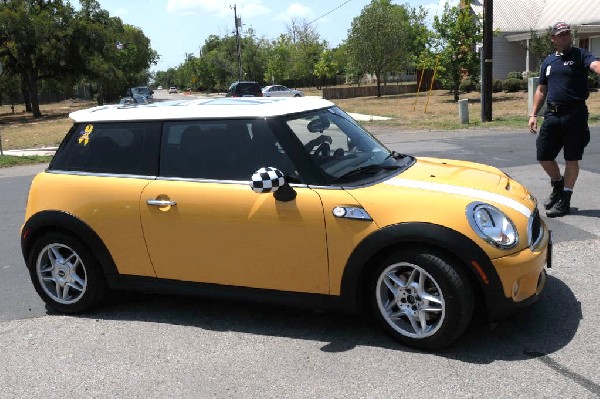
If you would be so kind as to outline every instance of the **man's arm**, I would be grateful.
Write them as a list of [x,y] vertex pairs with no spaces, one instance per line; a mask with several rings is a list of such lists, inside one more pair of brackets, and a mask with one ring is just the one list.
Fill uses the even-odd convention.
[[547,85],[538,85],[537,89],[534,95],[533,101],[532,112],[529,116],[529,120],[528,124],[530,132],[534,134],[537,133],[537,115],[546,97],[547,91]]

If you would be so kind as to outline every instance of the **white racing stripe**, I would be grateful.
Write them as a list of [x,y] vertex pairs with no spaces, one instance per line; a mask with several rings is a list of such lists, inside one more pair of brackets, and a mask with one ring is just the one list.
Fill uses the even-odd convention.
[[524,205],[510,198],[497,194],[481,190],[457,186],[404,179],[397,178],[393,178],[383,183],[395,186],[420,189],[445,193],[467,196],[504,205],[513,209],[521,213],[528,219],[532,212]]

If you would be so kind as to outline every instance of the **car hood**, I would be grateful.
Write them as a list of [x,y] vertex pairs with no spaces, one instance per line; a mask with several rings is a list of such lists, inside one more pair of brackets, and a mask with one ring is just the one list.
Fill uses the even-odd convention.
[[477,197],[481,195],[485,199],[494,200],[497,195],[511,199],[531,209],[536,205],[535,199],[525,187],[497,168],[487,165],[466,161],[431,158],[417,158],[415,165],[391,180],[398,180],[403,179],[422,183],[425,189],[428,185],[434,190]]
[[413,202],[417,202],[417,207],[428,205],[441,211],[450,209],[453,204],[459,205],[464,212],[464,205],[475,200],[495,204],[503,208],[510,208],[528,218],[536,205],[536,200],[530,194],[527,189],[500,170],[491,166],[464,161],[430,158],[417,158],[415,164],[400,174],[373,186],[364,189],[352,190],[352,195],[360,202],[365,205],[383,201],[391,201],[397,204],[402,203],[405,209],[416,207]]

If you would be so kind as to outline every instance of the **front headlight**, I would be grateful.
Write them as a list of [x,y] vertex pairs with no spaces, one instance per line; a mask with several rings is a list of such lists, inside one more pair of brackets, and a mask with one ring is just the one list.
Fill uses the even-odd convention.
[[518,242],[518,234],[514,224],[504,213],[497,208],[488,204],[476,202],[468,205],[466,214],[470,225],[477,234],[483,239],[489,243],[499,248],[508,249],[515,247]]

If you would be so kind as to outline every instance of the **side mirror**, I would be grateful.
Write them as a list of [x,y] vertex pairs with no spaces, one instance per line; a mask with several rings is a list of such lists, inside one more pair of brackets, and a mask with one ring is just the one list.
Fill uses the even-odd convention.
[[262,167],[253,174],[249,183],[252,190],[257,193],[267,193],[272,192],[276,200],[287,202],[287,201],[291,201],[295,198],[297,194],[294,189],[290,187],[281,171],[276,168],[270,167]]

